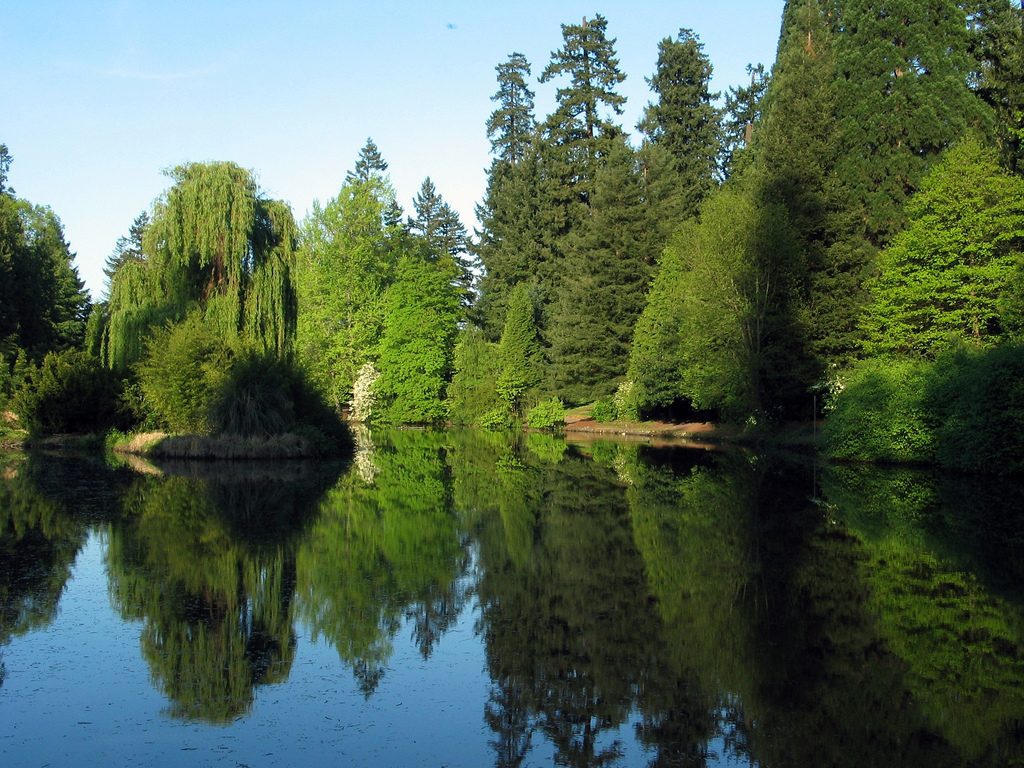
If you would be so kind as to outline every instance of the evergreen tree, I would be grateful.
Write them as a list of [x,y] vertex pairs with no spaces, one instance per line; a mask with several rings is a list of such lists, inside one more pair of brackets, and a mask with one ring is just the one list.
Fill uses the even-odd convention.
[[11,159],[6,147],[0,144],[0,357],[5,365],[17,357],[20,351],[33,360],[41,360],[46,353],[79,346],[84,337],[86,319],[89,313],[88,295],[78,273],[59,218],[48,208],[16,198],[6,181]]
[[721,177],[728,178],[742,167],[743,149],[749,146],[762,113],[763,101],[770,82],[770,74],[766,72],[765,67],[760,63],[756,65],[748,64],[746,69],[750,77],[750,86],[730,87],[726,95],[722,118],[723,144],[719,166]]
[[790,0],[785,7],[777,56],[771,81],[764,99],[762,122],[752,140],[753,160],[762,174],[766,196],[783,204],[801,246],[801,272],[808,278],[794,280],[814,335],[810,348],[798,351],[808,359],[808,385],[819,376],[830,356],[838,351],[837,337],[852,309],[843,305],[855,299],[858,293],[841,290],[844,276],[827,261],[830,234],[829,179],[836,163],[835,128],[836,120],[834,32],[829,0]]
[[995,135],[1000,148],[1004,165],[1012,171],[1024,174],[1024,7],[1007,0],[969,0],[965,4],[970,25],[970,52],[975,70],[972,74],[972,86],[975,92],[993,111],[995,119]]
[[510,292],[505,324],[498,350],[500,369],[496,384],[496,391],[513,417],[520,420],[529,406],[533,404],[535,393],[543,378],[543,354],[536,321],[536,309],[529,285],[525,283],[518,283]]
[[703,45],[691,30],[681,28],[676,39],[666,38],[659,42],[657,72],[646,81],[657,96],[657,101],[648,105],[638,126],[650,141],[663,147],[673,157],[680,193],[685,197],[675,214],[686,217],[695,215],[700,203],[715,185],[718,156],[721,150],[720,113],[713,103],[720,95],[709,90],[712,69],[710,61],[703,51]]
[[547,120],[545,130],[549,142],[558,148],[564,168],[563,177],[576,191],[577,199],[588,204],[599,157],[607,140],[622,130],[602,113],[607,109],[614,115],[621,115],[626,98],[614,90],[626,77],[620,71],[614,49],[615,39],[606,37],[607,20],[599,14],[592,20],[583,19],[580,25],[562,24],[563,47],[552,53],[552,59],[540,76],[540,82],[545,83],[557,77],[568,78],[569,84],[556,90],[557,109]]
[[511,53],[506,62],[496,66],[498,90],[490,99],[499,105],[487,120],[487,135],[491,142],[491,151],[497,162],[514,166],[521,161],[530,147],[536,128],[534,113],[534,94],[526,85],[531,72],[530,64],[521,53]]
[[110,284],[114,275],[125,261],[143,261],[145,257],[143,249],[143,242],[145,230],[149,223],[149,215],[147,211],[142,211],[134,220],[127,235],[120,236],[115,245],[114,251],[107,257],[104,268],[104,273],[106,277],[106,294],[109,299]]
[[388,164],[383,158],[376,144],[368,137],[365,144],[361,150],[353,169],[346,173],[345,185],[367,182],[374,178],[380,181],[385,181]]
[[569,242],[568,266],[562,281],[548,330],[553,379],[556,390],[566,401],[580,403],[610,393],[625,372],[634,323],[642,310],[656,255],[661,244],[645,203],[643,181],[635,154],[623,138],[616,141],[598,174],[590,217]]
[[995,153],[983,147],[976,139],[966,139],[950,150],[923,181],[920,191],[907,203],[911,226],[895,237],[891,245],[879,255],[879,276],[870,283],[872,299],[864,324],[869,353],[897,353],[932,356],[956,340],[968,340],[976,344],[991,344],[1006,336],[1001,305],[1010,289],[1013,272],[1024,256],[1024,179],[1000,170]]
[[450,262],[456,269],[456,282],[461,291],[464,304],[468,306],[471,300],[474,277],[467,232],[458,215],[436,190],[431,179],[427,176],[413,201],[414,214],[408,221],[408,229],[423,244],[425,257],[431,261]]

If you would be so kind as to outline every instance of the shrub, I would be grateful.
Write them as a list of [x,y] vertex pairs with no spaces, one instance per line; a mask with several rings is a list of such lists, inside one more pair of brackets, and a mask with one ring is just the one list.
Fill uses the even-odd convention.
[[479,420],[479,424],[483,429],[492,430],[498,430],[511,429],[514,425],[513,419],[506,406],[499,405],[494,407],[481,416]]
[[625,380],[618,387],[613,397],[613,405],[619,418],[632,421],[640,420],[640,409],[645,399],[644,386],[631,380]]
[[924,361],[885,359],[871,359],[857,364],[847,375],[844,388],[835,401],[835,407],[825,426],[824,435],[827,452],[835,458],[870,461],[913,462],[928,462],[934,459],[935,414],[929,412],[926,397],[930,374],[930,364]]
[[564,426],[565,416],[565,408],[562,400],[557,397],[542,401],[528,411],[526,418],[527,425],[534,429],[556,429]]
[[592,418],[598,422],[607,423],[615,420],[616,416],[616,410],[615,405],[611,398],[601,398],[594,403],[592,414]]
[[296,422],[294,402],[291,390],[294,373],[289,365],[270,354],[249,351],[240,355],[234,360],[211,400],[208,422],[213,432],[248,437],[265,437],[287,432]]
[[63,352],[47,354],[38,369],[30,370],[25,376],[13,397],[12,406],[26,429],[36,434],[79,433],[102,432],[112,427],[125,425],[127,417],[120,403],[122,380],[118,375],[102,366],[98,360],[84,352],[68,350]]

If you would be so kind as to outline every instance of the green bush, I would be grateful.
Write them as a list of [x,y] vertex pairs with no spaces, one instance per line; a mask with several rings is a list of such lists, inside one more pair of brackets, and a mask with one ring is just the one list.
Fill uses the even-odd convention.
[[103,432],[113,427],[124,426],[129,419],[119,400],[123,382],[118,375],[102,366],[98,360],[84,352],[68,350],[63,352],[47,354],[38,368],[29,370],[15,393],[11,404],[24,427],[35,434],[82,433]]
[[612,398],[603,398],[595,401],[592,412],[592,418],[599,422],[606,423],[616,420],[616,408]]
[[892,462],[931,462],[934,458],[935,414],[929,411],[926,401],[931,372],[929,362],[878,358],[858,363],[847,375],[844,388],[835,401],[834,409],[824,428],[825,448],[832,457],[853,460]]
[[136,368],[145,406],[159,424],[174,432],[206,434],[212,430],[210,415],[224,385],[234,354],[225,340],[206,325],[198,314],[192,314],[179,323],[167,326],[154,333],[148,342],[146,355]]
[[556,429],[564,427],[565,417],[565,408],[562,400],[557,397],[542,401],[527,412],[526,422],[529,427],[535,429]]
[[505,405],[499,405],[492,408],[481,416],[479,420],[479,426],[488,430],[500,430],[511,429],[514,425],[511,415]]
[[295,405],[292,393],[294,373],[291,366],[269,353],[245,352],[234,359],[230,368],[211,401],[208,422],[213,432],[248,437],[263,437],[287,432],[296,422]]

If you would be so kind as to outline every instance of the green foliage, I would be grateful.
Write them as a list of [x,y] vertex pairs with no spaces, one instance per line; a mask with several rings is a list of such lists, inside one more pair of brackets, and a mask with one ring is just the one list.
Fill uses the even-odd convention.
[[973,343],[991,345],[1005,335],[1001,316],[1014,271],[1024,255],[1024,178],[1001,171],[995,153],[973,138],[965,138],[944,155],[906,206],[911,225],[893,239],[892,245],[879,255],[879,276],[869,284],[873,298],[865,319],[866,349],[871,353],[896,353],[932,356],[956,339],[970,339]]
[[299,360],[323,395],[339,410],[351,397],[353,383],[361,367],[373,360],[384,322],[383,292],[394,279],[395,265],[405,247],[401,227],[387,222],[388,210],[395,203],[394,192],[387,181],[374,177],[366,181],[346,184],[335,198],[325,206],[315,203],[302,228],[302,247],[297,257],[296,278],[300,309],[297,325],[296,350]]
[[529,410],[526,416],[526,423],[530,428],[547,430],[563,428],[565,421],[565,407],[560,398],[554,397],[542,401]]
[[523,159],[531,143],[536,128],[533,110],[533,93],[527,85],[531,72],[530,64],[522,53],[514,52],[508,56],[507,61],[496,66],[498,90],[490,99],[499,105],[487,120],[487,135],[491,142],[491,152],[495,155],[497,162],[515,165]]
[[865,461],[926,462],[934,458],[934,415],[930,412],[926,401],[929,371],[928,364],[920,361],[880,358],[863,361],[850,371],[825,426],[824,434],[827,451],[832,457]]
[[454,349],[452,380],[447,390],[449,419],[455,424],[462,425],[482,424],[485,417],[498,407],[497,383],[498,377],[501,372],[498,345],[486,340],[482,331],[473,326],[468,326],[460,332]]
[[595,401],[591,415],[594,420],[603,423],[614,421],[617,417],[617,413],[614,401],[611,397],[606,397]]
[[536,398],[536,392],[543,378],[543,353],[536,323],[536,309],[531,288],[524,282],[513,287],[509,297],[504,330],[497,350],[500,369],[495,385],[495,390],[510,414],[518,420]]
[[378,349],[379,378],[375,388],[380,405],[375,420],[391,423],[433,423],[445,420],[445,390],[451,374],[453,348],[461,311],[458,292],[453,286],[456,273],[451,261],[427,261],[406,255],[399,261],[395,281],[385,292],[385,325]]
[[152,333],[147,344],[146,355],[136,368],[146,407],[164,427],[176,432],[207,434],[214,428],[210,418],[212,408],[229,374],[234,352],[224,338],[209,327],[198,314],[193,313],[180,323],[166,326]]
[[719,94],[710,92],[709,87],[712,71],[711,61],[703,51],[703,45],[692,30],[681,28],[676,39],[664,38],[658,44],[657,72],[646,81],[657,96],[657,101],[648,105],[638,126],[651,142],[658,144],[670,154],[677,176],[678,192],[685,198],[680,204],[677,214],[684,218],[697,214],[700,202],[714,189],[718,155],[721,150],[720,114],[714,103]]
[[750,78],[749,86],[730,87],[726,93],[722,119],[723,143],[722,152],[719,161],[720,173],[726,179],[743,169],[748,161],[746,150],[762,117],[764,101],[772,76],[761,63],[746,65],[746,71]]
[[66,350],[62,352],[46,354],[39,367],[29,371],[15,393],[11,404],[24,427],[34,434],[83,433],[101,432],[115,426],[125,426],[126,416],[120,402],[122,378],[103,366],[95,357],[80,351]]
[[262,199],[251,174],[230,162],[184,164],[169,172],[173,185],[154,205],[152,219],[144,229],[141,258],[124,259],[112,277],[110,288],[107,363],[118,369],[137,361],[146,348],[145,339],[154,328],[169,320],[177,321],[199,308],[213,328],[225,338],[282,356],[289,354],[295,332],[296,304],[293,269],[296,228],[290,209],[283,202]]
[[962,470],[992,474],[1019,474],[1024,472],[1024,366],[1024,349],[1017,345],[1005,345],[988,350],[964,347],[945,352],[933,361],[873,359],[858,364],[849,374],[825,427],[826,449],[833,457],[866,461],[931,463]]

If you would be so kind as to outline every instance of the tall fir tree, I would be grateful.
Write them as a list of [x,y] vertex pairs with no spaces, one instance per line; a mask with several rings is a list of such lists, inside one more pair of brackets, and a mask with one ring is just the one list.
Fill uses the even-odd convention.
[[372,138],[368,137],[365,144],[360,151],[353,169],[346,173],[345,184],[352,184],[366,182],[373,178],[384,181],[388,165]]
[[544,124],[547,142],[558,149],[564,166],[565,181],[574,189],[577,199],[587,205],[589,201],[598,161],[609,139],[622,131],[620,127],[604,113],[621,116],[626,99],[614,89],[625,80],[614,50],[615,39],[606,37],[607,20],[598,13],[592,21],[584,18],[581,24],[562,24],[563,47],[552,53],[551,60],[540,76],[540,82],[545,83],[557,78],[568,78],[568,85],[558,88],[556,94],[557,108]]
[[432,261],[449,262],[455,268],[456,280],[463,297],[463,304],[468,307],[473,296],[474,264],[469,249],[468,234],[458,215],[437,191],[431,179],[427,176],[413,201],[414,214],[408,220],[408,230],[423,246],[425,258]]
[[118,238],[113,251],[107,258],[104,267],[104,272],[107,284],[105,294],[109,297],[110,282],[121,265],[127,261],[141,261],[145,259],[143,247],[144,234],[150,220],[148,211],[142,211],[134,220],[127,234]]
[[718,160],[721,149],[721,127],[719,110],[714,103],[720,94],[711,92],[709,87],[712,70],[711,62],[703,51],[703,45],[690,29],[681,29],[676,39],[664,38],[658,45],[657,71],[647,82],[658,98],[647,106],[638,127],[652,143],[657,144],[669,153],[678,176],[678,188],[681,199],[671,214],[680,218],[695,215],[701,202],[714,187]]
[[530,286],[526,283],[518,283],[510,292],[505,324],[498,349],[500,371],[496,383],[496,391],[514,419],[520,420],[528,407],[534,403],[537,390],[543,380],[544,359],[536,319],[536,307]]
[[590,216],[568,242],[567,268],[562,280],[548,329],[549,351],[554,388],[566,401],[580,403],[609,394],[625,374],[634,325],[643,307],[655,260],[661,244],[645,200],[645,191],[637,157],[623,137],[612,143],[610,151],[597,176]]
[[722,151],[719,161],[719,173],[725,180],[743,167],[745,154],[743,150],[750,144],[762,114],[763,101],[770,83],[771,76],[765,69],[764,65],[760,63],[756,65],[748,64],[746,70],[750,78],[749,86],[730,87],[726,94],[722,119],[723,140]]
[[522,161],[532,142],[536,129],[534,113],[534,94],[527,85],[531,72],[530,64],[523,54],[515,52],[508,56],[507,61],[496,66],[498,90],[490,99],[498,104],[487,120],[487,135],[491,142],[491,150],[496,162],[513,166]]

